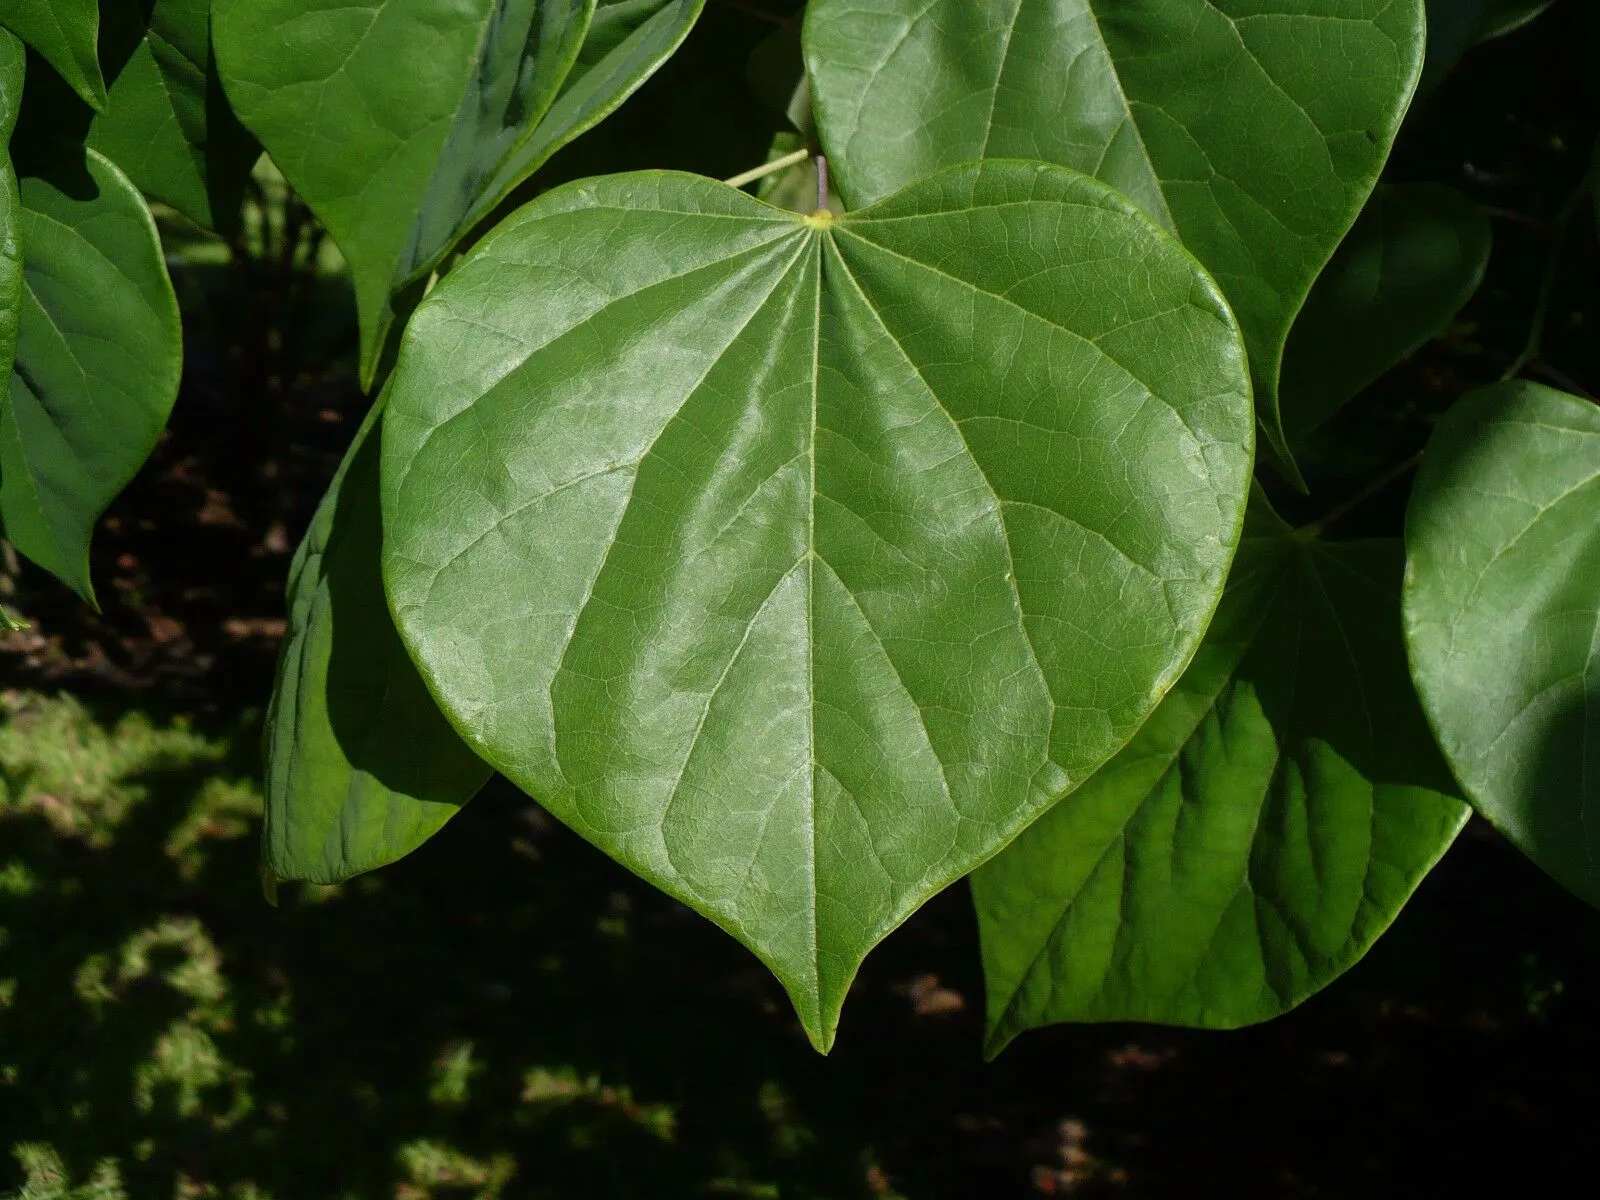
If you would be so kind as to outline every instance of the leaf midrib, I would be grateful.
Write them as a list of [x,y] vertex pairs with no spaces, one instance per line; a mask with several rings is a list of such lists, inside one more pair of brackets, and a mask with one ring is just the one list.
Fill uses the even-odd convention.
[[[1054,708],[1057,703],[1027,624],[1027,614],[1022,600],[1009,528],[1004,519],[1005,505],[970,445],[961,424],[948,409],[921,369],[890,328],[855,274],[850,270],[842,252],[830,241],[834,261],[899,355],[902,361],[918,378],[930,399],[947,420],[988,491],[1001,532],[1006,553],[1008,590],[1014,605],[1013,615],[1029,653],[1029,658],[1039,686]],[[888,649],[863,612],[863,618],[889,659]],[[930,751],[940,764],[941,775],[947,779],[945,764],[933,750],[930,738]],[[1046,739],[1046,759],[1054,731],[1054,710],[1050,734]]]

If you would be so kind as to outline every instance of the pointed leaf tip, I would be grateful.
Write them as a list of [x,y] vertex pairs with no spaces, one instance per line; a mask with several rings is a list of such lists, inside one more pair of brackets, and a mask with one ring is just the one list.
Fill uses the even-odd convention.
[[865,954],[934,892],[967,872],[1125,742],[1189,659],[1220,593],[1245,506],[1254,430],[1242,344],[1226,304],[1191,256],[1118,195],[1081,174],[1043,164],[987,163],[936,174],[871,209],[812,223],[713,181],[665,172],[603,177],[551,191],[510,218],[445,277],[413,318],[398,359],[382,434],[383,550],[390,609],[437,702],[474,750],[585,837],[742,940],[778,974],[818,1049],[830,1046],[845,993]]

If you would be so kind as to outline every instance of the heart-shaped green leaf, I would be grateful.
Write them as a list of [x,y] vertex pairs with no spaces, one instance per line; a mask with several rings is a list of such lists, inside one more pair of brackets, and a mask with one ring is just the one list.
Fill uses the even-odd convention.
[[99,111],[106,109],[107,93],[98,62],[99,0],[9,0],[0,14],[0,25],[12,31],[46,60],[83,100]]
[[1278,415],[1277,382],[1285,339],[1310,287],[1371,192],[1412,93],[1424,53],[1422,0],[841,0],[813,0],[806,17],[806,54],[821,134],[840,192],[850,205],[866,204],[936,168],[984,156],[1040,158],[1084,170],[1125,192],[1183,241],[1217,279],[1238,317],[1249,351],[1263,426],[1287,471],[1294,471]]
[[203,227],[230,230],[236,222],[243,188],[260,149],[230,111],[212,62],[210,0],[166,0],[137,4],[121,1],[108,9],[100,40],[110,82],[107,111],[91,123],[88,143],[111,159],[144,193],[175,208]]
[[149,455],[178,393],[182,327],[152,217],[135,187],[104,156],[62,143],[23,170],[19,227],[24,269],[21,317],[6,403],[0,407],[0,527],[16,548],[93,602],[87,552],[94,522]]
[[322,501],[291,567],[288,593],[290,621],[266,726],[266,796],[262,863],[276,878],[331,883],[397,860],[431,837],[487,780],[492,771],[467,748],[442,716],[408,657],[390,618],[381,579],[378,471],[380,399],[361,428]]
[[693,24],[705,0],[626,0],[597,5],[595,0],[381,0],[215,0],[214,33],[217,57],[237,112],[334,237],[351,267],[362,328],[362,380],[370,385],[394,314],[393,293],[424,277],[454,245],[555,151],[613,110],[676,48]]
[[1555,879],[1592,904],[1600,905],[1600,436],[1600,406],[1531,383],[1510,383],[1478,391],[1453,407],[1433,435],[1407,514],[1406,632],[1417,690],[1446,756],[1474,806]]
[[1253,505],[1226,594],[1203,644],[1186,674],[1122,752],[972,876],[988,991],[990,1053],[1031,1027],[1066,1021],[1136,1020],[1231,1028],[1281,1014],[1324,986],[1364,955],[1457,834],[1469,810],[1442,792],[1452,787],[1408,682],[1398,611],[1402,556],[1398,542],[1323,544],[1289,530],[1259,499]]
[[1317,281],[1294,326],[1285,352],[1280,392],[1283,423],[1290,445],[1296,447],[1358,392],[1442,331],[1478,288],[1490,254],[1492,235],[1483,209],[1454,189],[1432,183],[1380,187]]
[[385,578],[399,630],[446,715],[485,759],[619,861],[721,924],[775,969],[818,1047],[830,1045],[844,994],[866,952],[933,893],[971,869],[1124,744],[1184,668],[1219,596],[1244,510],[1253,428],[1242,344],[1219,292],[1189,255],[1113,191],[1063,168],[1007,161],[942,172],[859,214],[801,217],[697,176],[650,172],[584,181],[550,192],[509,219],[441,283],[407,328],[385,418],[382,470]]

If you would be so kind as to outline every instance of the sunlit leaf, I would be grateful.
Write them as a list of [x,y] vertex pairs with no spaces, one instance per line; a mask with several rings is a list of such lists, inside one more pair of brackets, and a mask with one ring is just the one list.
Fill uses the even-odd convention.
[[1600,428],[1600,406],[1532,383],[1510,383],[1478,391],[1453,407],[1432,437],[1407,516],[1406,629],[1416,686],[1446,756],[1474,806],[1561,884],[1600,906]]
[[363,381],[371,383],[394,312],[391,295],[424,277],[461,238],[556,150],[610,112],[662,62],[688,33],[704,0],[496,0],[215,0],[215,49],[228,92],[240,116],[335,238],[351,267],[360,312]]
[[1291,446],[1295,446],[1370,383],[1442,331],[1480,285],[1492,245],[1489,222],[1481,207],[1451,188],[1431,183],[1380,187],[1319,278],[1293,328],[1285,354],[1280,392],[1283,423]]
[[933,893],[969,870],[1118,749],[1183,670],[1219,597],[1244,508],[1253,426],[1242,347],[1222,297],[1190,257],[1121,197],[1079,174],[1040,164],[1001,163],[954,169],[847,218],[800,217],[708,180],[666,172],[604,177],[553,190],[509,219],[443,281],[411,321],[396,369],[383,436],[385,582],[400,631],[446,715],[485,759],[618,860],[728,929],[776,970],[816,1045],[830,1045],[844,994],[866,952]]
[[984,156],[1042,159],[1085,170],[1126,193],[1178,236],[1217,279],[1245,331],[1263,426],[1292,474],[1277,408],[1279,364],[1288,330],[1314,280],[1362,206],[1388,153],[1421,67],[1425,29],[1419,0],[831,0],[812,0],[805,23],[807,59],[821,134],[840,191],[848,205],[866,204],[936,168]]
[[6,404],[0,408],[0,526],[16,548],[93,602],[87,554],[93,525],[110,501],[133,476],[156,442],[176,397],[181,363],[181,331],[176,303],[150,213],[135,187],[102,155],[63,143],[22,167],[20,227],[24,270],[21,319]]
[[1219,612],[1189,670],[1123,752],[972,876],[988,992],[990,1053],[1030,1028],[1062,1021],[1134,1020],[1226,1028],[1268,1019],[1303,1001],[1362,957],[1465,823],[1467,807],[1444,793],[1452,787],[1408,682],[1398,610],[1402,557],[1398,542],[1322,543],[1294,532],[1256,501]]
[[278,878],[331,883],[400,859],[434,834],[486,781],[492,771],[465,746],[440,713],[408,657],[387,610],[381,579],[378,477],[380,401],[359,432],[322,502],[291,568],[288,592],[290,622],[266,727],[266,797],[263,864]]

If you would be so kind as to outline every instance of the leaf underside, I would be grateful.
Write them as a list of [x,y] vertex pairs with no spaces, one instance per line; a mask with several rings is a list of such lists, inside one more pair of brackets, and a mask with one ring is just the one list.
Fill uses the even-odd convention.
[[243,188],[260,149],[227,107],[211,56],[211,0],[157,0],[152,6],[125,4],[110,9],[100,42],[110,80],[107,111],[95,118],[88,132],[88,143],[111,159],[146,194],[175,208],[200,226],[229,233],[236,225]]
[[1124,750],[972,876],[989,1001],[989,1053],[1028,1029],[1056,1022],[1127,1020],[1226,1028],[1265,1020],[1289,1009],[1330,982],[1364,954],[1454,838],[1466,818],[1411,691],[1396,612],[1401,572],[1401,548],[1395,542],[1318,543],[1289,531],[1264,505],[1252,512],[1222,605],[1189,670]]
[[288,591],[289,625],[266,725],[266,800],[263,831],[263,865],[277,878],[333,883],[398,860],[425,842],[479,790],[492,771],[465,746],[441,714],[411,662],[389,616],[381,580],[378,469],[381,397],[356,437],[322,501],[291,567]]
[[849,205],[865,205],[939,167],[987,156],[1041,159],[1086,171],[1124,192],[1179,237],[1214,276],[1238,317],[1249,351],[1262,425],[1283,468],[1296,476],[1278,413],[1278,374],[1286,336],[1314,280],[1363,205],[1389,151],[1421,69],[1425,23],[1419,0],[914,0],[813,0],[805,21],[806,54],[821,135],[838,187]]
[[402,346],[385,418],[382,469],[385,579],[398,627],[441,707],[477,753],[619,861],[725,927],[775,969],[817,1046],[830,1045],[844,994],[865,953],[934,892],[969,871],[1127,740],[1187,662],[1220,593],[1243,512],[1254,429],[1242,348],[1223,300],[1193,260],[1121,198],[1081,175],[1041,164],[989,163],[940,174],[869,210],[839,220],[800,218],[709,180],[664,172],[614,176],[558,188],[510,218],[445,279],[415,315]]
[[1600,627],[1600,408],[1587,400],[1521,381],[1483,389],[1453,406],[1431,439],[1407,512],[1406,633],[1417,686],[1440,745],[1474,806],[1559,883],[1600,907]]
[[593,0],[335,0],[216,0],[213,19],[216,54],[236,111],[337,242],[351,268],[360,316],[363,384],[372,384],[385,339],[397,315],[390,298],[429,274],[454,245],[555,151],[611,112],[677,47],[692,26],[705,0],[642,0],[597,5]]

